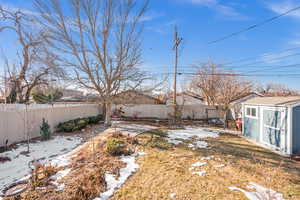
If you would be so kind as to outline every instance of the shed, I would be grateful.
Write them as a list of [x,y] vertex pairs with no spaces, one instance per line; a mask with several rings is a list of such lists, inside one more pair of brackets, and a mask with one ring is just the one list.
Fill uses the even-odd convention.
[[291,97],[258,97],[251,99],[247,101],[242,104],[243,126],[243,136],[279,153],[285,155],[293,155],[300,154],[300,96],[295,96]]
[[257,92],[251,92],[249,93],[244,94],[246,95],[241,96],[238,98],[232,101],[231,100],[230,107],[231,107],[230,112],[230,118],[236,120],[238,118],[242,117],[242,104],[247,101],[254,98],[259,97],[263,97],[263,95]]

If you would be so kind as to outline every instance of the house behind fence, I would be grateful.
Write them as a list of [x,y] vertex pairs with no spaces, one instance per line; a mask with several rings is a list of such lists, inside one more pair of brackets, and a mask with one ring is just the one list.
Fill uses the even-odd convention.
[[2,104],[0,107],[0,146],[4,146],[7,140],[8,141],[8,145],[17,142],[23,141],[27,139],[27,132],[30,138],[34,138],[40,136],[40,128],[43,117],[47,120],[52,129],[58,125],[58,123],[66,121],[80,117],[94,116],[102,113],[99,105],[93,104],[78,104],[72,105],[68,104],[64,105],[41,105],[37,104],[33,105],[9,104],[8,105]]

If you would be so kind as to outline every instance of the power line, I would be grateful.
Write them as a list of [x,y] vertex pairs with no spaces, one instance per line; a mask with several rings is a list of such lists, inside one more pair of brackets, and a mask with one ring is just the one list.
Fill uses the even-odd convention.
[[298,49],[300,49],[300,47],[293,47],[295,48],[290,48],[278,51],[265,53],[260,56],[255,56],[244,58],[238,60],[232,61],[225,63],[221,64],[223,65],[221,66],[228,67],[226,66],[232,64],[246,61],[251,60],[261,59],[261,58],[274,55],[274,53],[282,53]]
[[[300,53],[293,53],[295,54],[291,54],[283,56],[270,59],[266,60],[269,61],[279,60],[279,61],[285,58],[296,56],[299,56],[300,54]],[[249,63],[245,65],[239,66],[231,66],[230,67],[231,69],[243,67],[243,68],[246,67],[250,67],[252,65],[256,64],[265,63],[265,61],[257,61],[255,62]],[[225,66],[228,68],[229,66]],[[259,67],[261,66],[256,66]]]
[[296,64],[294,64],[279,66],[270,66],[267,68],[259,70],[255,70],[243,72],[246,73],[250,73],[261,72],[271,70],[282,68],[295,67],[300,67],[300,63]]
[[283,13],[278,15],[265,20],[261,22],[250,26],[246,28],[239,30],[241,31],[234,32],[228,35],[222,37],[213,41],[212,41],[207,44],[213,44],[224,40],[240,34],[244,32],[246,32],[250,30],[258,27],[273,21],[281,17],[286,15],[299,9],[300,9],[300,6],[297,6],[297,7],[290,9]]
[[242,74],[226,73],[214,73],[200,74],[202,75],[195,73],[179,73],[180,75],[184,74],[192,76],[225,76],[242,77],[257,77],[255,76],[264,77],[300,77],[300,74],[269,74]]

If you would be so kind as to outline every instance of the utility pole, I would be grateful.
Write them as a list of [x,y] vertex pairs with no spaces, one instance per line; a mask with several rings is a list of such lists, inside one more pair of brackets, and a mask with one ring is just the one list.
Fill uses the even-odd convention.
[[174,122],[176,121],[177,115],[177,73],[178,57],[178,48],[183,39],[183,38],[178,37],[178,33],[177,28],[175,25],[174,36],[174,44],[173,49],[175,52],[175,56],[174,73],[174,85],[173,98],[174,114]]
[[7,104],[7,76],[6,67],[4,70],[4,103]]

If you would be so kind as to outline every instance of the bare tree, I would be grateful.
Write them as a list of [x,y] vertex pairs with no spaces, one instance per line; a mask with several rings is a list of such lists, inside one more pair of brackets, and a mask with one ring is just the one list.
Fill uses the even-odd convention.
[[217,102],[219,106],[221,106],[222,109],[224,113],[224,117],[225,125],[224,123],[225,128],[227,127],[228,117],[228,113],[230,109],[231,102],[251,92],[253,87],[252,82],[247,80],[242,79],[242,78],[235,74],[231,74],[229,75],[221,75],[220,77],[220,81],[218,85],[218,93]]
[[148,4],[147,0],[78,0],[68,0],[64,5],[70,6],[63,8],[60,0],[36,0],[35,4],[39,11],[42,18],[40,22],[47,30],[51,37],[48,41],[49,45],[61,54],[63,58],[62,64],[72,68],[72,74],[83,88],[96,91],[103,100],[106,110],[105,122],[109,126],[111,122],[112,104],[112,97],[122,91],[139,89],[146,78],[137,66],[141,63],[141,38],[143,17]]
[[46,33],[34,26],[34,18],[19,11],[10,11],[0,7],[0,19],[4,25],[0,27],[0,31],[10,30],[16,35],[16,39],[18,42],[19,51],[18,49],[15,56],[16,61],[12,61],[5,57],[5,66],[8,73],[7,80],[9,87],[8,103],[14,103],[16,102],[21,103],[28,102],[33,88],[39,85],[48,83],[47,77],[51,74],[63,74],[63,70],[58,67],[56,63],[57,57],[48,51],[45,45],[45,41]]
[[209,63],[201,67],[200,67],[198,71],[190,84],[190,91],[200,96],[204,97],[208,105],[217,105],[224,111],[224,116],[225,126],[227,126],[227,120],[228,112],[230,109],[230,103],[234,100],[243,96],[251,91],[253,86],[251,81],[245,80],[243,79],[233,72],[223,71],[217,68],[217,64]]
[[216,74],[220,72],[217,69],[217,65],[213,63],[209,62],[199,67],[195,77],[193,77],[191,81],[187,90],[192,93],[196,94],[199,96],[204,98],[208,105],[214,105],[217,103],[218,93],[218,88],[220,80],[221,77]]
[[258,92],[259,92],[265,96],[296,96],[300,95],[300,92],[287,87],[287,86],[280,84],[269,83],[264,86],[260,86],[257,88]]

